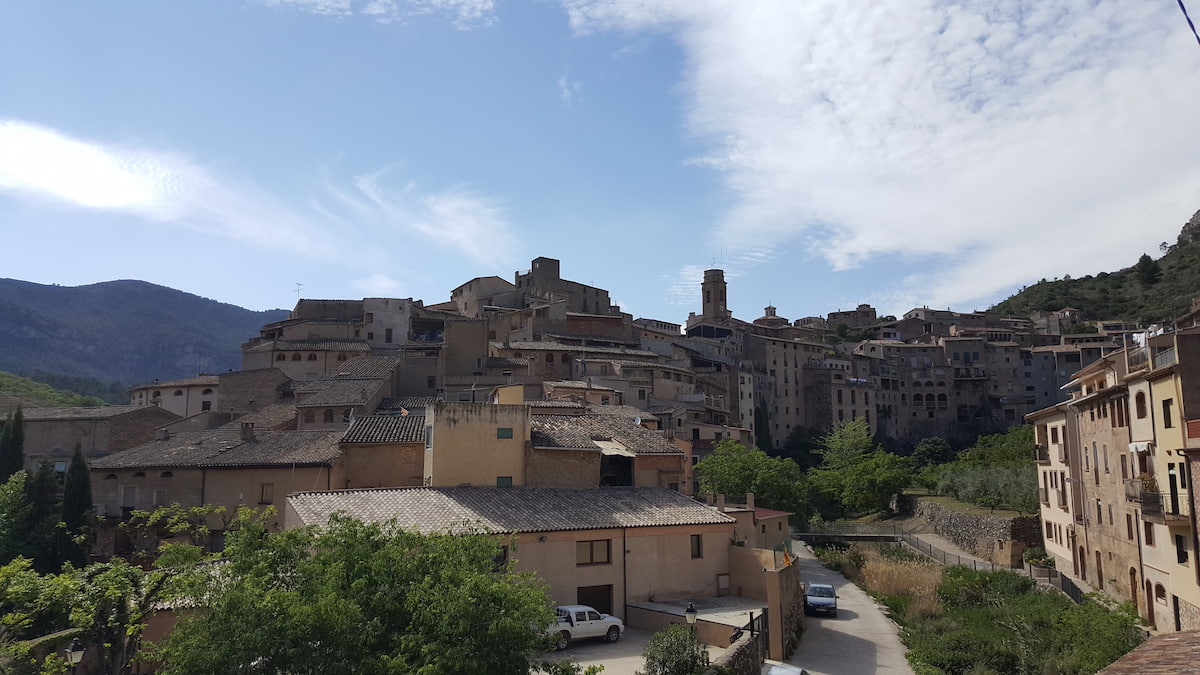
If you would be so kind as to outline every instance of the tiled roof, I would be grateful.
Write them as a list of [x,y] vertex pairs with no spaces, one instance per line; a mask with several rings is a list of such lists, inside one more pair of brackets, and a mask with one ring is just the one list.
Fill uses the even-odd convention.
[[585,405],[574,401],[562,400],[528,400],[524,402],[533,409],[577,409],[581,410],[585,409]]
[[105,419],[115,417],[126,414],[151,409],[155,406],[98,406],[94,407],[42,408],[28,408],[23,411],[25,421],[42,420],[72,420]]
[[1175,675],[1183,673],[1195,673],[1200,666],[1200,631],[1192,630],[1152,636],[1139,646],[1099,672],[1102,675]]
[[756,507],[754,510],[754,518],[759,519],[770,518],[795,515],[791,512],[781,511]]
[[403,358],[396,356],[363,355],[352,358],[338,364],[337,368],[329,371],[323,379],[380,379],[389,377],[401,364]]
[[295,406],[289,403],[276,403],[262,407],[255,411],[244,414],[224,424],[219,428],[234,429],[240,429],[242,422],[254,422],[256,429],[271,429],[294,428],[296,413]]
[[438,400],[436,397],[429,397],[409,396],[407,397],[392,397],[384,398],[377,409],[381,411],[400,411],[401,408],[409,410],[411,414],[424,414],[425,409],[432,407]]
[[367,380],[324,380],[317,383],[323,386],[296,403],[296,407],[301,408],[316,407],[365,405],[384,384],[384,380],[374,379]]
[[545,381],[542,388],[550,390],[559,388],[570,389],[584,389],[606,391],[616,391],[612,388],[598,385],[582,381]]
[[682,454],[682,450],[655,432],[633,423],[632,419],[609,415],[586,414],[582,415],[531,415],[531,440],[534,447],[548,448],[601,449],[595,441],[615,440],[636,454]]
[[574,352],[580,355],[593,354],[610,354],[654,358],[658,358],[657,354],[653,352],[639,349],[573,345],[547,341],[525,342],[527,341],[503,343],[496,340],[489,343],[491,348],[502,350],[564,351]]
[[416,487],[408,488],[308,492],[289,495],[288,502],[305,524],[325,523],[332,514],[340,513],[369,522],[395,521],[398,526],[423,532],[441,532],[460,528],[509,533],[733,523],[734,519],[677,492],[661,488],[599,488],[595,489],[464,487]]
[[365,340],[343,339],[288,339],[264,340],[245,348],[244,352],[251,353],[281,351],[326,351],[349,352],[370,352],[370,347]]
[[240,429],[218,429],[206,431],[180,432],[164,440],[154,440],[136,447],[93,460],[90,467],[94,471],[155,467],[200,468],[312,465],[326,464],[340,456],[338,442],[345,431],[278,431],[256,430],[253,440],[242,440]]
[[218,385],[219,381],[219,375],[211,375],[203,374],[195,377],[181,379],[164,382],[152,382],[131,388],[130,391],[135,391],[140,389],[161,388],[175,388],[189,386],[205,386],[214,387]]
[[625,405],[597,405],[593,404],[588,406],[588,411],[595,414],[602,415],[612,415],[632,420],[637,419],[646,420],[655,418],[648,410],[639,409],[633,406]]
[[424,443],[426,418],[419,415],[402,416],[398,415],[369,415],[354,420],[341,439],[341,443],[370,444],[397,443]]
[[521,357],[488,357],[485,365],[489,368],[518,367],[527,367],[529,364],[529,359]]

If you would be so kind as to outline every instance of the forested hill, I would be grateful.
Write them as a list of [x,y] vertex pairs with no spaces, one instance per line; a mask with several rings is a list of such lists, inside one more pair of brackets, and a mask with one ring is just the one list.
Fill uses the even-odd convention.
[[115,381],[124,387],[160,379],[187,377],[202,372],[217,373],[240,368],[240,344],[257,335],[262,324],[287,318],[287,310],[252,311],[143,281],[122,280],[75,287],[47,285],[0,278],[0,371],[30,376],[39,381],[55,380],[54,374],[67,376],[50,384],[89,394],[69,385],[72,378],[89,378],[113,390]]
[[[1131,252],[1129,267],[1110,273],[1104,272],[1075,279],[1068,277],[1052,281],[1044,280],[1027,288],[993,307],[991,311],[1007,316],[1027,316],[1038,310],[1051,311],[1067,307],[1079,309],[1084,320],[1120,319],[1145,325],[1171,320],[1187,312],[1194,297],[1200,296],[1200,210],[1183,227],[1175,243],[1167,242],[1157,251],[1148,252],[1139,260],[1139,252]],[[1160,258],[1152,261],[1149,254],[1161,254]]]

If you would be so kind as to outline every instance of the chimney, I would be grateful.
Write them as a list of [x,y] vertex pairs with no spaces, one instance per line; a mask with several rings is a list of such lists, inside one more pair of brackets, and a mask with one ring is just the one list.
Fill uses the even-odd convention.
[[724,494],[717,494],[716,499],[716,506],[717,510],[721,512],[725,512],[726,508],[726,499]]
[[746,508],[749,510],[754,510],[755,506],[755,497],[754,493],[746,493]]
[[253,422],[243,422],[241,425],[241,440],[255,440],[254,424]]
[[155,430],[155,440],[164,441],[170,439],[170,434],[169,429],[165,428],[160,428]]
[[250,411],[254,411],[256,410],[255,399],[249,399],[248,402],[248,407]]

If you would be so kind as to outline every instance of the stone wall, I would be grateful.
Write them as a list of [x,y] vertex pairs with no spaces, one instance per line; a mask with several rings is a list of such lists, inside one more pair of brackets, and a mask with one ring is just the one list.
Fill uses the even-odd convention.
[[979,514],[968,514],[928,501],[918,499],[913,509],[913,514],[929,523],[935,531],[973,555],[1005,566],[1021,566],[1022,555],[1028,547],[1041,545],[1039,518],[1030,516],[1010,518]]
[[[751,636],[748,631],[737,641],[728,648],[726,652],[713,661],[712,665],[725,668],[734,675],[759,675],[763,666],[765,649],[763,635]],[[711,669],[704,675],[712,675],[716,673],[715,669]]]

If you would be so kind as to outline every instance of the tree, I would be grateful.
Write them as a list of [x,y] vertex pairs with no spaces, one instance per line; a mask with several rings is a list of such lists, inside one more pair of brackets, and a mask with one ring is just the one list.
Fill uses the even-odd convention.
[[779,456],[792,459],[804,471],[818,466],[821,461],[822,440],[823,436],[819,431],[803,426],[795,426],[789,433],[780,450]]
[[92,496],[90,474],[86,460],[81,449],[81,444],[76,442],[72,459],[65,476],[63,493],[62,518],[65,528],[66,541],[64,543],[65,557],[76,566],[83,566],[87,559],[86,545],[82,545],[74,539],[85,535],[89,516],[94,506]]
[[768,457],[762,450],[748,448],[730,439],[719,442],[713,452],[694,467],[702,490],[730,495],[755,494],[756,505],[793,512],[798,520],[806,519],[809,511],[806,482],[803,473],[795,462],[789,459]]
[[644,662],[644,670],[638,671],[638,675],[699,675],[705,672],[710,663],[707,650],[696,640],[691,628],[682,624],[675,623],[651,637],[643,650]]
[[891,499],[911,483],[913,475],[908,459],[878,450],[860,458],[841,470],[841,489],[839,497],[845,508],[856,512],[879,511],[889,511]]
[[235,672],[288,673],[370,673],[417,672],[438,675],[528,672],[529,658],[546,647],[542,628],[554,622],[544,583],[530,572],[516,572],[496,536],[480,534],[419,534],[388,524],[367,524],[337,515],[322,528],[306,527],[269,535],[263,526],[243,527],[227,534],[226,563],[216,577],[196,578],[195,600],[207,610],[180,622],[155,655],[163,661],[160,673]]
[[24,490],[29,509],[27,519],[25,523],[23,555],[30,558],[38,571],[45,573],[59,571],[62,565],[61,546],[61,533],[58,528],[61,516],[61,503],[59,499],[59,485],[57,476],[51,463],[39,462],[35,470],[26,476]]
[[0,564],[6,564],[25,551],[26,527],[29,514],[29,506],[25,498],[25,471],[19,471],[10,476],[0,487]]
[[16,411],[8,416],[5,422],[3,432],[0,436],[0,478],[5,479],[24,468],[24,418],[22,406],[18,405]]
[[1152,286],[1160,281],[1162,272],[1159,264],[1155,261],[1147,254],[1142,254],[1134,268],[1135,274],[1139,281],[1144,286]]
[[857,458],[879,449],[867,423],[862,417],[835,423],[833,429],[821,439],[823,447],[823,467],[835,470],[847,466]]
[[772,435],[770,431],[770,419],[765,406],[759,405],[754,408],[755,440],[757,447],[765,452],[771,452],[774,448]]
[[929,437],[921,440],[914,448],[911,456],[916,469],[945,463],[953,460],[955,456],[954,450],[947,441],[939,437]]

